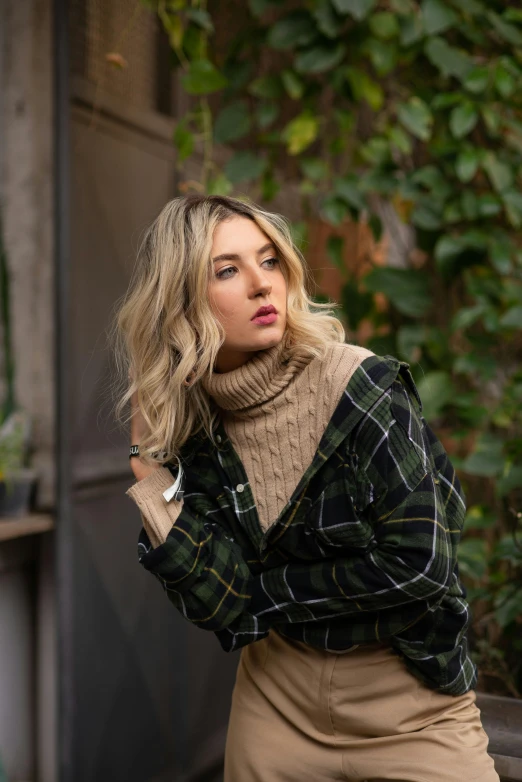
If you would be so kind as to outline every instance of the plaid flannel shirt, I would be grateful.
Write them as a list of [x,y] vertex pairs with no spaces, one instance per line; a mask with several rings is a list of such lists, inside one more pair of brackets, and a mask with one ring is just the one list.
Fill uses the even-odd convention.
[[184,502],[180,515],[163,544],[153,549],[143,528],[138,543],[140,563],[160,580],[170,600],[188,621],[215,633],[225,651],[232,651],[266,636],[272,627],[285,636],[336,653],[364,644],[387,641],[403,658],[410,671],[431,688],[458,695],[476,686],[476,669],[468,655],[466,633],[470,615],[458,574],[457,551],[465,514],[465,502],[461,486],[445,450],[422,417],[422,404],[407,364],[392,357],[369,356],[361,364],[351,378],[329,422],[312,461],[280,515],[267,531],[262,530],[245,469],[219,421],[214,445],[202,432],[192,437],[182,449]]

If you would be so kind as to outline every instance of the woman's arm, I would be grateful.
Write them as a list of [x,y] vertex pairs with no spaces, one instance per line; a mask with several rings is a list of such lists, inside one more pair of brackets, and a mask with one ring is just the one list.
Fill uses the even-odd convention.
[[[169,469],[160,465],[147,466],[136,456],[129,461],[137,482],[126,491],[139,508],[143,525],[138,544],[138,554],[141,564],[158,578],[171,601],[186,619],[205,629],[217,631],[226,627],[246,611],[250,598],[251,574],[239,548],[223,529],[210,527],[203,517],[193,517],[186,512],[180,519],[184,499],[167,501],[162,493],[173,484],[174,479]],[[145,426],[134,393],[131,403],[133,414],[131,420],[131,444],[139,444],[144,433]]]

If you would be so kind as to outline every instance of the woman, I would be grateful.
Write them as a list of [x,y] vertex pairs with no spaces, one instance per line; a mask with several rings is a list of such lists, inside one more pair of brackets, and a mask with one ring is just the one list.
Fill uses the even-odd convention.
[[242,648],[232,703],[225,759],[225,782],[348,780],[406,780],[414,782],[497,780],[475,701],[476,670],[467,653],[468,606],[458,578],[456,552],[465,513],[463,493],[448,457],[422,417],[420,400],[406,364],[345,343],[343,328],[326,306],[313,303],[305,293],[305,267],[283,219],[246,202],[215,196],[194,196],[170,201],[146,234],[130,289],[118,313],[118,357],[131,378],[119,410],[132,398],[131,465],[136,481],[127,492],[142,512],[139,561],[162,582],[169,598],[187,620],[215,633],[225,651]]

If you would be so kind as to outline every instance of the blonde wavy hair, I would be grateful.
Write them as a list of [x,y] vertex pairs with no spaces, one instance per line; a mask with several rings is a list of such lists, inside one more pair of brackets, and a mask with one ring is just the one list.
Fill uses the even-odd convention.
[[211,373],[226,334],[212,313],[207,291],[212,272],[211,250],[215,228],[221,222],[238,216],[253,220],[275,245],[287,285],[287,318],[283,349],[286,356],[291,356],[293,350],[306,351],[312,356],[324,356],[328,343],[345,341],[344,327],[333,313],[332,304],[316,303],[307,295],[306,288],[310,273],[301,254],[293,242],[288,222],[280,215],[268,212],[253,203],[226,197],[193,195],[169,201],[144,235],[127,292],[116,304],[109,337],[116,370],[114,415],[125,427],[132,417],[129,402],[134,394],[149,433],[140,442],[140,455],[145,461],[168,462],[176,459],[181,448],[188,438],[203,428],[211,439],[217,411],[199,381]]

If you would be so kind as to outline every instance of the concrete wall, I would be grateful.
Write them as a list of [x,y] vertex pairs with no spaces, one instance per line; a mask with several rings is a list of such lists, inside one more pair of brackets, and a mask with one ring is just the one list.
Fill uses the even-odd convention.
[[[32,462],[41,477],[37,503],[44,510],[54,505],[54,331],[53,300],[52,85],[51,0],[0,0],[0,201],[3,215],[4,233],[11,273],[11,305],[13,322],[17,402],[32,414],[35,453]],[[52,541],[48,535],[45,560],[41,559],[42,541],[29,538],[0,544],[0,750],[10,782],[56,782],[55,750],[54,629],[52,610],[54,595],[50,550]]]

